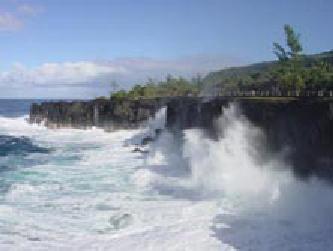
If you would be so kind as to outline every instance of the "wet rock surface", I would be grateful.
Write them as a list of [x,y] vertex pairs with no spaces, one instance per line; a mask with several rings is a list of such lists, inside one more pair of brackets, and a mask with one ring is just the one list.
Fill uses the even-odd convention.
[[[44,103],[32,105],[29,120],[32,124],[44,122],[49,128],[60,128],[64,127],[79,128],[90,128],[94,126],[108,130],[138,128],[158,111],[162,106],[167,106],[166,123],[167,129],[181,135],[182,130],[192,128],[201,128],[207,132],[207,136],[215,138],[220,137],[217,120],[226,106],[233,102],[237,103],[240,111],[249,121],[263,130],[266,140],[262,148],[273,154],[284,151],[288,162],[293,166],[296,173],[301,177],[308,177],[313,174],[333,180],[333,99],[305,98],[251,98],[219,97],[210,98],[204,97],[174,97],[172,98],[165,98],[130,100],[104,100]],[[147,144],[153,140],[148,137],[142,140],[143,145]]]
[[206,130],[208,136],[215,138],[219,136],[218,125],[216,121],[223,111],[221,108],[227,106],[231,102],[237,102],[240,113],[249,121],[263,130],[265,137],[262,148],[267,150],[267,153],[276,154],[274,153],[285,152],[285,157],[288,163],[292,165],[297,175],[301,177],[308,177],[313,174],[333,180],[333,100],[329,100],[309,98],[279,99],[265,99],[217,98],[212,100],[198,99],[192,99],[174,100],[168,104],[167,117],[167,127],[171,128],[175,131],[192,128],[202,128]]
[[102,100],[84,101],[62,102],[46,102],[39,104],[35,104],[31,105],[29,123],[40,123],[44,122],[47,127],[52,128],[66,128],[66,127],[83,129],[90,128],[94,126],[108,130],[137,128],[149,118],[153,116],[156,112],[165,102],[163,99],[143,99],[141,100]]

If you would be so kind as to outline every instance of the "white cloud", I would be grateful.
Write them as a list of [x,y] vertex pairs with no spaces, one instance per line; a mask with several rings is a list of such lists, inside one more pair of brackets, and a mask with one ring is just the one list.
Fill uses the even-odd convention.
[[113,66],[120,66],[126,70],[126,73],[118,76],[124,82],[131,82],[148,80],[146,78],[153,78],[158,79],[165,78],[169,74],[186,77],[191,77],[198,73],[203,75],[209,72],[221,69],[230,66],[238,65],[244,63],[239,59],[217,55],[216,56],[208,55],[200,55],[198,56],[186,57],[175,59],[170,59],[166,60],[149,58],[125,58],[102,62],[106,65]]
[[38,5],[33,5],[25,3],[23,4],[22,4],[17,7],[17,11],[21,14],[25,15],[32,16],[39,14],[39,13],[43,12],[43,7],[42,7]]
[[14,31],[19,29],[23,26],[23,22],[13,14],[9,12],[3,12],[1,13],[0,14],[0,31]]
[[15,4],[15,10],[11,10],[5,9],[1,11],[0,12],[0,31],[16,31],[22,28],[27,20],[33,16],[34,16],[40,13],[44,10],[42,6],[37,5],[33,5],[25,3],[20,3],[22,4]]
[[27,72],[30,77],[32,82],[37,84],[44,85],[49,85],[58,84],[63,85],[70,84],[79,84],[93,82],[102,77],[120,73],[123,73],[125,70],[120,67],[115,66],[115,67],[104,65],[99,64],[91,62],[83,62],[68,62],[59,64],[55,63],[48,63]]
[[15,64],[9,71],[0,73],[0,85],[14,84],[16,86],[23,86],[27,84],[32,85],[47,86],[49,87],[62,85],[79,85],[93,83],[97,80],[111,75],[124,73],[126,70],[119,66],[114,66],[104,65],[86,61],[82,61],[80,62],[50,63],[46,63],[38,67],[31,69],[29,69],[20,64]]
[[[46,63],[34,68],[28,68],[21,64],[14,64],[9,71],[0,72],[0,86],[2,90],[9,89],[25,90],[29,93],[33,93],[34,89],[43,89],[47,97],[54,95],[61,89],[63,94],[65,89],[68,97],[73,97],[73,93],[81,93],[85,90],[81,96],[93,96],[105,94],[109,91],[111,80],[116,80],[124,89],[139,82],[147,80],[149,77],[159,80],[165,78],[167,74],[172,74],[178,76],[190,77],[198,73],[203,74],[230,66],[238,65],[244,63],[237,59],[218,56],[198,56],[169,60],[165,60],[146,58],[126,58],[104,61],[87,61],[54,63]],[[31,96],[36,96],[37,94]]]

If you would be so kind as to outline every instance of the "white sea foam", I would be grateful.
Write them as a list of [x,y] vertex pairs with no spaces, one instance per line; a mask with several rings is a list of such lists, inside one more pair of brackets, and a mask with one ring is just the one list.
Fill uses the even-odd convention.
[[49,130],[42,126],[28,125],[23,118],[11,119],[0,117],[0,133],[16,136],[28,136],[34,143],[53,149],[48,155],[32,154],[21,159],[35,163],[28,168],[15,168],[17,160],[10,157],[5,161],[14,167],[10,171],[1,173],[1,178],[8,186],[0,195],[0,250],[233,250],[321,250],[333,247],[331,239],[333,202],[331,187],[317,180],[311,180],[307,183],[297,180],[283,167],[287,165],[282,159],[262,159],[263,152],[260,146],[262,132],[247,121],[234,105],[224,110],[224,115],[218,122],[221,126],[219,140],[208,139],[199,129],[186,131],[183,138],[165,130],[149,147],[149,154],[133,153],[134,146],[129,143],[139,134],[155,136],[155,129],[164,128],[165,111],[161,110],[154,120],[150,121],[150,129],[123,131],[108,133],[98,129],[84,131],[71,129]]
[[332,230],[333,207],[332,188],[322,181],[313,178],[307,181],[301,181],[294,177],[288,164],[283,159],[283,155],[273,157],[265,152],[264,137],[261,130],[252,125],[241,113],[235,104],[223,110],[223,115],[217,122],[220,128],[220,134],[218,140],[209,139],[202,130],[189,130],[184,133],[184,144],[179,143],[179,139],[166,132],[157,143],[153,144],[146,163],[147,168],[139,172],[146,186],[150,186],[161,194],[166,194],[178,198],[199,201],[215,201],[218,205],[219,211],[215,216],[213,229],[216,237],[224,248],[234,248],[242,250],[309,250],[323,250],[333,246],[333,242],[329,236]]
[[[215,202],[201,202],[196,203],[186,200],[177,200],[154,192],[148,184],[144,184],[142,177],[138,177],[140,171],[144,172],[145,160],[142,154],[132,152],[134,145],[123,146],[125,141],[146,130],[122,131],[107,133],[99,129],[82,131],[69,129],[49,130],[43,127],[27,124],[23,118],[13,119],[1,118],[0,133],[16,136],[29,136],[35,144],[53,149],[46,157],[32,155],[27,158],[46,158],[45,162],[23,169],[19,168],[9,173],[1,173],[9,184],[8,190],[0,196],[2,206],[0,210],[0,249],[15,250],[152,250],[160,249],[169,250],[201,250],[206,248],[216,249],[220,243],[210,235],[210,228],[215,208]],[[152,122],[152,130],[161,128],[164,124]],[[140,185],[133,181],[137,175]],[[157,115],[157,120],[162,120]]]

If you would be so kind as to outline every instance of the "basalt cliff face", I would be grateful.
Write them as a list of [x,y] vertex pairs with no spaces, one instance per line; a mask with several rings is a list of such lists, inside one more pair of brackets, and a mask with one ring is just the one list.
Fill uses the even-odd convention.
[[88,128],[94,126],[107,130],[137,128],[149,118],[153,116],[162,106],[167,106],[167,128],[175,133],[181,134],[182,130],[192,128],[199,128],[204,129],[209,137],[216,138],[220,135],[216,120],[223,112],[222,107],[226,107],[231,103],[236,103],[242,115],[249,121],[263,130],[265,136],[264,147],[270,154],[285,152],[285,157],[294,168],[296,174],[302,177],[308,177],[313,174],[333,180],[333,100],[329,100],[309,98],[280,98],[276,99],[246,98],[212,98],[176,97],[178,98],[160,99],[125,100],[105,100],[44,103],[32,105],[30,113],[30,123],[36,123],[45,122],[46,126],[53,128],[69,127],[76,128]]
[[143,124],[148,118],[152,117],[165,102],[163,99],[154,99],[146,100],[100,100],[88,101],[56,102],[46,102],[39,104],[35,104],[31,105],[29,123],[39,123],[43,122],[48,128],[73,128],[86,129],[94,126],[108,130],[137,128]]
[[232,99],[218,98],[210,100],[196,100],[192,99],[174,100],[168,104],[167,117],[168,127],[176,131],[191,128],[202,128],[206,130],[208,136],[215,138],[219,136],[219,129],[216,120],[224,111],[220,108],[227,106],[232,102],[236,103],[241,114],[254,125],[259,127],[263,130],[265,139],[262,143],[267,151],[267,153],[276,154],[283,152],[288,163],[292,165],[297,175],[301,177],[309,177],[313,174],[333,180],[333,100],[301,98],[279,99],[248,99],[236,98]]

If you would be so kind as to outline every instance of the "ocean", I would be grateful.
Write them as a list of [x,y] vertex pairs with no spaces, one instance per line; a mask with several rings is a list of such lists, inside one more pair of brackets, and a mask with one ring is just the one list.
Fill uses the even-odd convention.
[[[0,100],[0,250],[192,250],[333,250],[333,195],[331,185],[314,178],[305,181],[296,179],[282,156],[275,156],[264,162],[259,161],[262,152],[258,145],[263,133],[244,118],[235,105],[225,108],[224,114],[218,121],[221,125],[221,137],[217,140],[212,140],[199,130],[185,130],[180,137],[165,129],[165,108],[161,109],[158,114],[139,129],[108,132],[94,128],[88,130],[66,129],[48,129],[41,125],[31,125],[26,122],[30,105],[35,100]],[[147,135],[156,136],[156,140],[147,146],[137,146],[138,141]],[[160,136],[154,135],[155,129],[164,129]]]

